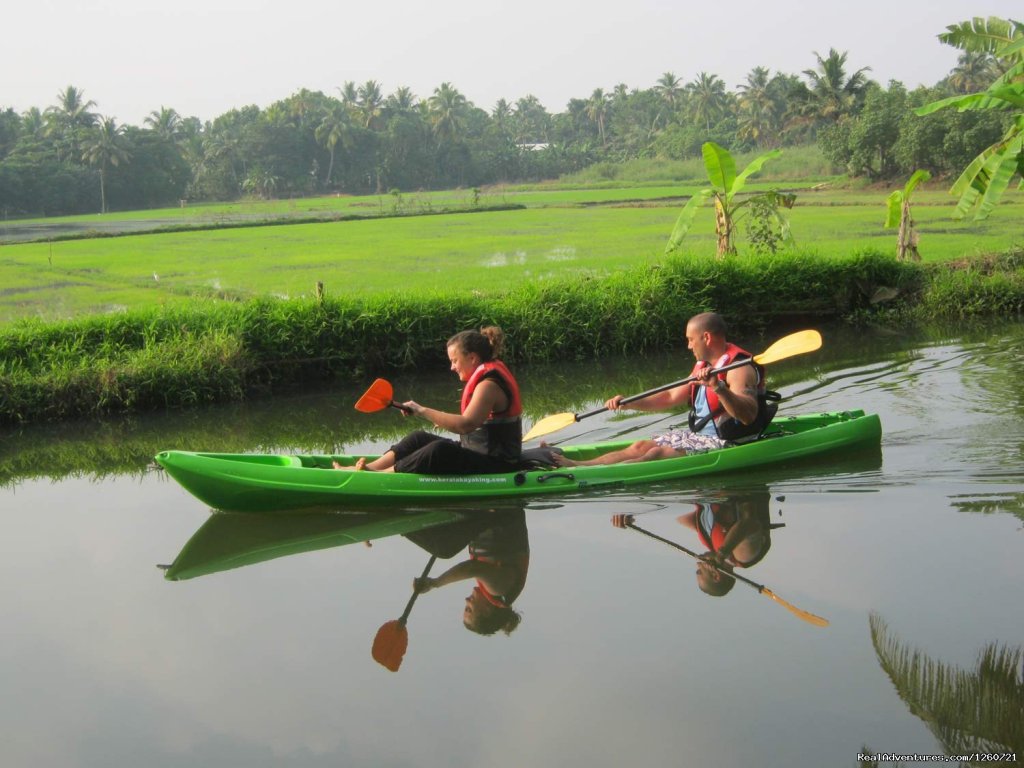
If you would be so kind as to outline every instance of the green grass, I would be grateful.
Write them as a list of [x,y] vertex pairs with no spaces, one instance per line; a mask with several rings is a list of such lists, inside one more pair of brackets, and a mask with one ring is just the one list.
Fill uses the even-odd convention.
[[[482,201],[524,204],[525,209],[190,231],[0,245],[0,324],[27,317],[54,319],[140,308],[176,306],[191,298],[244,299],[261,296],[298,297],[311,295],[317,282],[322,280],[329,295],[353,297],[398,293],[477,292],[488,294],[526,283],[609,274],[637,264],[657,264],[682,202],[671,197],[695,189],[669,186],[623,187],[612,189],[552,189],[541,186],[488,193]],[[840,256],[868,249],[886,252],[895,249],[895,231],[882,229],[886,189],[853,191],[826,187],[799,190],[796,206],[789,214],[798,250],[811,255]],[[1024,218],[1024,194],[1014,190],[984,223],[953,221],[954,200],[942,189],[923,189],[914,196],[914,212],[921,238],[920,251],[927,262],[939,262],[1002,251],[1021,245],[1020,221]],[[320,198],[313,200],[209,206],[202,215],[222,218],[286,216],[289,210],[364,206],[387,215],[394,198],[387,195],[362,198]],[[701,210],[684,245],[693,254],[710,256],[714,249],[712,209]],[[105,222],[156,221],[167,215],[183,215],[180,208],[104,216]],[[468,191],[431,194],[434,202],[467,200]],[[742,252],[746,247],[745,231],[740,225],[738,243]],[[403,196],[403,207],[416,196]],[[762,181],[751,189],[772,186]]]

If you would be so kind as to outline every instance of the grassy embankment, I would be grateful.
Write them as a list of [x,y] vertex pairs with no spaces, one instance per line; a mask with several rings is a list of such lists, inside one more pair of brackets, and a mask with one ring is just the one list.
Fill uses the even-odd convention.
[[[509,211],[45,242],[0,246],[0,319],[45,318],[15,322],[0,331],[0,422],[14,423],[98,413],[234,400],[259,392],[283,391],[299,383],[443,364],[442,341],[455,330],[488,322],[501,322],[514,342],[512,357],[517,362],[590,357],[663,348],[678,342],[679,329],[691,313],[712,307],[754,328],[791,318],[817,322],[886,312],[907,317],[1021,312],[1024,294],[1019,239],[1021,196],[1012,196],[982,225],[950,221],[952,202],[944,192],[923,190],[914,200],[927,266],[899,264],[891,257],[895,235],[880,228],[885,191],[804,191],[791,215],[799,251],[770,258],[743,256],[719,261],[710,256],[711,210],[703,211],[689,244],[693,254],[665,262],[660,253],[679,206],[679,187],[654,186],[574,190],[546,187],[500,191],[503,200],[527,207]],[[1004,255],[959,271],[933,265],[994,251]],[[327,299],[317,300],[309,295],[317,279],[327,284]],[[886,305],[871,301],[896,294]],[[387,195],[376,207],[386,214]]]

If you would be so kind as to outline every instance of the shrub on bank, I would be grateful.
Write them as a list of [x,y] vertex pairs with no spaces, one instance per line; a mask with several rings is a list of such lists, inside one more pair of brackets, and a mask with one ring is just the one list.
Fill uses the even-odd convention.
[[17,423],[111,412],[171,408],[233,400],[341,378],[365,379],[385,372],[446,364],[444,341],[457,331],[497,322],[505,328],[510,342],[507,358],[514,363],[588,359],[679,347],[686,320],[695,313],[712,309],[724,313],[738,334],[777,325],[812,324],[879,315],[885,307],[896,307],[903,321],[989,311],[1003,315],[1024,311],[1024,283],[1019,252],[986,262],[987,266],[922,267],[872,251],[841,257],[798,254],[720,258],[681,257],[653,266],[639,266],[603,277],[539,281],[490,296],[463,289],[441,294],[403,293],[369,299],[261,299],[245,303],[198,303],[177,309],[141,311],[55,323],[23,322],[0,331],[0,423]]

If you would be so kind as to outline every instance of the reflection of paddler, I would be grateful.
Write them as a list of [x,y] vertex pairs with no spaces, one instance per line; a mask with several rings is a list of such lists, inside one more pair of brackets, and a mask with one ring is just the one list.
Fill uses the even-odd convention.
[[413,588],[423,593],[462,580],[475,579],[476,584],[464,603],[463,624],[471,630],[488,636],[500,630],[509,635],[519,624],[522,617],[511,607],[525,586],[529,564],[529,545],[524,510],[520,509],[512,512],[497,513],[486,528],[468,543],[468,559],[455,565],[437,577],[416,579]]
[[[770,492],[767,489],[700,501],[694,504],[694,511],[677,517],[678,522],[695,531],[699,540],[707,551],[699,557],[696,575],[699,588],[711,596],[724,596],[734,587],[736,579],[731,575],[735,568],[749,568],[760,562],[766,555],[771,545],[770,530],[784,525],[770,523]],[[618,527],[625,527],[633,522],[631,516],[616,516],[612,522]]]

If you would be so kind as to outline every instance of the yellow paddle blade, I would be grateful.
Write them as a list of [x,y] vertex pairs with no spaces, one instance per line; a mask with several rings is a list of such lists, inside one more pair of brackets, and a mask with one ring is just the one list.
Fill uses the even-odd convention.
[[561,413],[545,417],[533,425],[531,429],[522,438],[524,442],[562,429],[576,422],[576,415],[572,413]]
[[377,378],[355,404],[355,409],[364,413],[372,413],[385,409],[391,404],[393,396],[393,389],[391,384],[385,379]]
[[786,608],[795,615],[805,621],[819,627],[827,627],[830,623],[828,620],[816,615],[798,608],[789,603],[767,588],[762,588],[760,592],[779,604]]
[[776,342],[761,354],[754,356],[753,360],[757,363],[762,365],[772,363],[793,356],[818,350],[822,345],[822,339],[820,333],[816,330],[804,330],[786,336]]

